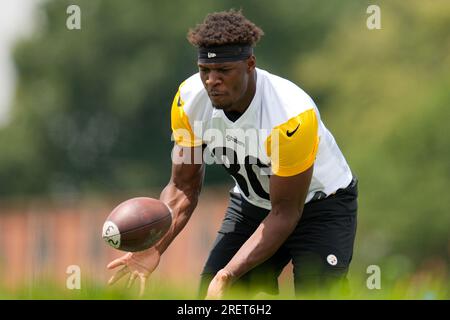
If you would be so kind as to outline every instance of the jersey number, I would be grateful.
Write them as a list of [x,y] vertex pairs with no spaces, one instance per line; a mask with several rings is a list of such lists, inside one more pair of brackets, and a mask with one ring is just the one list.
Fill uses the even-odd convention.
[[[220,159],[222,155],[227,158],[228,162],[223,164],[228,173],[233,177],[246,197],[250,196],[249,184],[256,195],[263,199],[270,200],[269,194],[264,189],[261,184],[259,179],[269,179],[269,175],[265,175],[259,174],[259,172],[267,171],[268,165],[263,164],[259,159],[249,155],[245,157],[243,166],[239,164],[236,152],[232,149],[224,147],[218,147],[211,150],[215,157]],[[242,168],[242,166],[245,171],[247,178],[240,173]],[[258,168],[258,173],[253,170],[255,164]]]

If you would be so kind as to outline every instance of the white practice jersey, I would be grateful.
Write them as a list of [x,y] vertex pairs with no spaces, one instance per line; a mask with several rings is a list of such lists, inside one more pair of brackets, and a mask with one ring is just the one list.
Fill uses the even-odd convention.
[[311,98],[294,83],[260,69],[256,69],[257,74],[255,96],[246,111],[235,121],[231,121],[222,110],[213,107],[198,73],[189,78],[181,84],[172,104],[171,118],[173,137],[177,144],[184,147],[195,147],[206,145],[204,161],[208,163],[222,163],[236,182],[234,191],[240,193],[246,200],[255,205],[267,209],[271,209],[269,190],[270,175],[287,176],[297,175],[314,165],[313,175],[306,200],[308,203],[318,191],[330,195],[338,189],[347,187],[352,179],[352,173],[334,138],[321,121],[319,111]]

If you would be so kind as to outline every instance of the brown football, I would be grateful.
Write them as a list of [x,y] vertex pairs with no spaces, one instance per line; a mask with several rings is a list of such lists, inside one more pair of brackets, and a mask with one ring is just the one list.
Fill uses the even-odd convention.
[[160,200],[146,197],[137,197],[125,201],[118,205],[110,214],[107,218],[103,226],[102,236],[107,244],[119,250],[132,252],[141,251],[151,247],[165,235],[171,226],[172,218],[171,212],[168,206]]

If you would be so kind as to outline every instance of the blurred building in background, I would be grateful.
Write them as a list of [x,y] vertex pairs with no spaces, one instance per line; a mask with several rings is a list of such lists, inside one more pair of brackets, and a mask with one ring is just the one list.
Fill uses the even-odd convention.
[[[64,289],[68,275],[66,271],[70,265],[76,265],[80,267],[83,280],[105,284],[113,272],[106,269],[107,263],[125,253],[109,247],[101,237],[103,223],[110,212],[117,204],[127,199],[97,199],[69,205],[38,201],[23,205],[1,206],[0,223],[0,272],[4,277],[1,282],[7,287],[12,289],[29,285],[42,279],[52,279]],[[159,277],[180,285],[196,285],[200,278],[200,273],[219,228],[227,203],[227,189],[206,192],[202,196],[198,207],[187,226],[171,245],[164,255],[154,277]]]

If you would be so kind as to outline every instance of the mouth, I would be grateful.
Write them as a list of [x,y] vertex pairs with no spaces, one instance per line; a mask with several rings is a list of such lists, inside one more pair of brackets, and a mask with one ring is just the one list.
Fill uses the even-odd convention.
[[215,91],[211,91],[210,93],[209,91],[209,96],[212,97],[218,97],[226,95],[224,94],[226,93]]
[[223,109],[226,104],[227,106],[226,99],[226,94],[221,92],[213,91],[214,92],[209,92],[209,97],[214,107],[218,109]]

